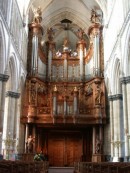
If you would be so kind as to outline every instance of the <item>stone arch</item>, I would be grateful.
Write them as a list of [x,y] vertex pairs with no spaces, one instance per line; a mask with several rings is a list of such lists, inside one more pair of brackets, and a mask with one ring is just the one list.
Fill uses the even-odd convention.
[[118,57],[117,56],[116,54],[115,56],[112,67],[112,71],[111,75],[112,83],[111,87],[112,95],[116,94],[120,94],[121,93],[121,89],[120,76],[120,61]]
[[9,75],[9,79],[7,83],[7,88],[6,86],[7,91],[17,91],[18,85],[18,72],[16,58],[15,54],[14,53],[12,54],[11,55],[8,61],[8,63],[6,69],[7,74]]
[[1,39],[0,44],[0,73],[3,74],[4,74],[5,65],[6,57],[5,59],[6,55],[6,50],[5,35],[3,27],[2,22],[1,20],[0,22],[0,41]]

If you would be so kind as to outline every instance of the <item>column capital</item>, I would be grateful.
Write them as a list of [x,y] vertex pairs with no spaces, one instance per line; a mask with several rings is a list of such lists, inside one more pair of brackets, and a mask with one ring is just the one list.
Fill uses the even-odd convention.
[[7,91],[6,93],[6,97],[9,97],[18,99],[20,97],[20,93],[13,92],[11,91]]
[[0,81],[5,82],[7,82],[9,78],[9,75],[1,74],[0,75]]
[[112,95],[108,96],[109,101],[122,100],[122,94],[115,94],[117,95]]
[[130,83],[130,76],[126,76],[128,77],[124,77],[120,78],[121,83],[124,84]]

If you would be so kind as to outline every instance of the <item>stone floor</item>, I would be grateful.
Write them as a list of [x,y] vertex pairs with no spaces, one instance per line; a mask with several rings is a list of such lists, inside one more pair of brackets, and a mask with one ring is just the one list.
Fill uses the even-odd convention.
[[49,167],[48,173],[73,173],[74,171],[74,167]]

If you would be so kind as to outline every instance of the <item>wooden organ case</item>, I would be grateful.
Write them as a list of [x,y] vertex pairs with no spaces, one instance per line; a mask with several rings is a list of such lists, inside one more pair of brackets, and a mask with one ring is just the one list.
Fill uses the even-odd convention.
[[76,161],[90,161],[99,162],[103,160],[103,127],[106,123],[105,102],[105,87],[103,75],[102,31],[102,26],[98,23],[93,23],[88,32],[90,38],[88,43],[84,38],[84,33],[82,29],[79,29],[77,37],[78,38],[75,51],[69,50],[68,38],[64,39],[63,47],[62,51],[56,51],[55,46],[56,43],[53,41],[52,28],[48,29],[48,41],[46,45],[46,55],[40,43],[41,41],[42,29],[41,24],[36,21],[29,25],[29,35],[28,72],[23,99],[21,122],[25,124],[26,129],[25,132],[25,144],[29,135],[35,136],[35,139],[32,152],[39,152],[42,150],[47,157],[51,166],[73,166]]

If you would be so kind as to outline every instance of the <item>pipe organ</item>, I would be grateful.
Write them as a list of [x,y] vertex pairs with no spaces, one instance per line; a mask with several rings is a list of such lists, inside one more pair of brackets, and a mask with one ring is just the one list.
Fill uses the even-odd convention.
[[[88,32],[89,38],[87,42],[84,38],[84,33],[82,29],[79,29],[77,36],[77,41],[75,44],[75,50],[71,50],[69,46],[69,41],[67,37],[63,41],[62,51],[56,50],[56,43],[53,39],[52,28],[48,29],[48,40],[46,43],[46,53],[44,52],[40,43],[41,39],[42,29],[41,25],[35,21],[29,25],[30,34],[29,32],[30,44],[29,42],[28,73],[25,88],[21,120],[29,129],[27,133],[33,135],[34,130],[36,135],[35,148],[33,151],[38,151],[43,149],[50,158],[51,165],[58,165],[58,163],[55,164],[55,160],[52,155],[55,144],[61,146],[61,151],[63,146],[67,145],[64,150],[69,146],[75,148],[80,151],[80,154],[76,154],[76,157],[72,156],[71,157],[72,161],[69,166],[72,166],[72,162],[80,160],[95,161],[102,161],[103,151],[102,146],[96,151],[96,140],[100,141],[100,145],[103,145],[103,132],[101,129],[106,122],[105,103],[105,86],[102,74],[103,65],[101,64],[102,60],[100,43],[100,39],[102,34],[102,26],[98,23],[93,23]],[[66,151],[62,153],[64,159],[71,156],[65,155]],[[60,143],[55,142],[54,136],[59,139]],[[48,141],[54,142],[53,147]],[[78,148],[78,139],[80,142],[80,148]],[[62,165],[67,164],[63,160]],[[71,136],[76,136],[72,138],[72,144],[71,142]],[[76,134],[80,135],[79,140]]]

